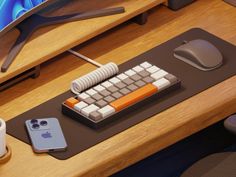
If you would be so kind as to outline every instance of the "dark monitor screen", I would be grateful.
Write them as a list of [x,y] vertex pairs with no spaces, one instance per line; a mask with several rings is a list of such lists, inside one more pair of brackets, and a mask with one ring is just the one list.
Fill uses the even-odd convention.
[[15,26],[28,17],[42,9],[53,3],[58,0],[0,0],[0,36],[4,34],[4,33],[8,31]]

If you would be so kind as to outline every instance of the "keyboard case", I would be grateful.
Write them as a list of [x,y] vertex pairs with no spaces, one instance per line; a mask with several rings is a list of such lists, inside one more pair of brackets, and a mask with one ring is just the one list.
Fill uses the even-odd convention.
[[[62,103],[62,113],[83,123],[92,128],[99,128],[109,124],[109,122],[111,122],[132,112],[135,112],[135,110],[143,106],[145,106],[157,99],[171,92],[172,91],[177,89],[181,87],[181,82],[178,78],[178,81],[174,84],[167,88],[149,97],[144,99],[141,101],[126,108],[107,118],[102,119],[98,121],[95,121],[91,119],[88,117],[83,116],[81,113],[70,107],[65,104],[65,102]],[[75,98],[77,98],[76,95]]]

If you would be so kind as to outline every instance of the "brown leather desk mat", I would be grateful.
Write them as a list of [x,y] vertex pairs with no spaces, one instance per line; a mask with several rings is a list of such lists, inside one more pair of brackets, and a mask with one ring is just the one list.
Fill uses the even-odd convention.
[[[59,119],[61,125],[68,144],[68,148],[66,152],[54,152],[49,154],[56,158],[61,159],[67,159],[86,149],[111,137],[116,134],[121,132],[138,123],[190,97],[218,83],[219,83],[236,74],[236,47],[233,45],[222,40],[211,34],[200,29],[192,29],[150,50],[119,66],[121,72],[122,72],[144,61],[148,61],[160,67],[177,76],[182,82],[182,88],[171,93],[153,102],[151,102],[145,106],[123,117],[103,128],[98,130],[94,130],[86,126],[75,120],[61,114],[61,104],[64,100],[72,95],[71,91],[66,92],[12,119],[7,122],[7,133],[29,144],[29,140],[23,123],[28,119],[50,117],[55,117]],[[185,40],[189,40],[198,39],[198,38],[207,40],[214,44],[223,53],[224,59],[224,65],[218,69],[212,71],[206,72],[201,71],[183,62],[178,60],[173,57],[173,49],[180,45]]]

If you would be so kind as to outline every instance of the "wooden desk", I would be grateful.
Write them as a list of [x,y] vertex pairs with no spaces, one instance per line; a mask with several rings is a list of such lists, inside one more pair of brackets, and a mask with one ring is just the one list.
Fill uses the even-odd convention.
[[[0,176],[8,177],[31,176],[48,176],[52,177],[65,176],[106,176],[116,172],[194,133],[220,120],[236,111],[236,78],[235,76],[181,103],[115,136],[65,161],[59,161],[48,155],[35,155],[32,151],[30,146],[10,136],[6,137],[13,151],[13,155],[10,161],[6,164],[0,167]],[[111,60],[118,64],[122,63],[187,30],[194,27],[200,27],[236,45],[236,17],[235,8],[218,0],[201,0],[179,11],[175,12],[171,11],[164,6],[153,9],[150,16],[149,21],[145,26],[141,26],[131,23],[127,23],[84,45],[77,49],[82,53],[93,58],[102,63],[105,63]],[[0,94],[0,116],[7,120],[36,106],[67,90],[69,86],[70,81],[94,69],[94,67],[68,54],[63,54],[43,67],[41,76],[37,80],[29,79],[1,93]]]

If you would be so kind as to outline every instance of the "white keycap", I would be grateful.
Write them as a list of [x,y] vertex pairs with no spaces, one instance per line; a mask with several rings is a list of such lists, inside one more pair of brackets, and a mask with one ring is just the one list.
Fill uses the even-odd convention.
[[121,80],[123,80],[129,77],[123,73],[121,74],[120,74],[116,77],[119,78]]
[[106,88],[108,88],[113,85],[109,82],[107,81],[106,81],[101,84],[101,85]]
[[108,81],[111,82],[112,84],[116,84],[120,82],[120,79],[119,79],[115,77],[113,78],[112,78]]
[[99,92],[103,91],[104,90],[106,89],[102,86],[100,85],[98,85],[93,88],[93,89]]
[[92,104],[86,107],[81,110],[81,113],[88,117],[90,113],[93,113],[91,112],[96,111],[100,108],[96,106],[97,105]]
[[130,69],[131,70],[126,71],[125,74],[129,76],[132,76],[136,74],[136,72]]
[[149,68],[148,67],[147,71],[152,74],[160,70],[161,69],[155,66],[153,66]]
[[144,70],[145,69],[139,66],[137,66],[131,69],[138,73],[139,72],[140,72]]
[[82,93],[78,95],[78,99],[80,100],[84,100],[90,97],[89,95],[85,93]]
[[159,71],[151,75],[152,78],[156,80],[158,80],[162,78],[163,77],[168,74],[167,72],[163,70],[159,70]]
[[144,68],[145,69],[146,69],[152,66],[150,63],[146,62],[143,63],[139,65]]
[[91,96],[97,93],[98,92],[93,89],[88,89],[90,90],[86,91],[86,95],[87,94]]
[[105,118],[109,116],[115,112],[115,109],[109,105],[108,105],[104,107],[98,110],[98,112],[103,116],[101,117]]
[[160,91],[164,89],[170,85],[171,84],[167,79],[163,78],[162,78],[158,80],[152,83],[152,84],[158,88],[158,91]]
[[88,106],[88,104],[82,101],[74,105],[74,109],[75,109],[80,112],[81,112],[82,109]]

